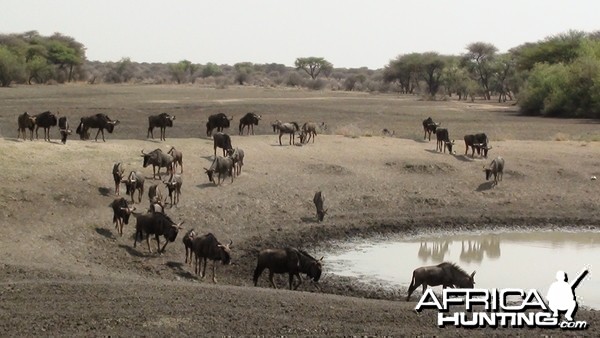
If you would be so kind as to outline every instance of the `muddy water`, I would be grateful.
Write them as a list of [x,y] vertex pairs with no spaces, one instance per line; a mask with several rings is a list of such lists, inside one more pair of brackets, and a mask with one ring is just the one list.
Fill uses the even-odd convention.
[[[357,277],[366,283],[377,284],[392,288],[400,286],[408,287],[414,269],[421,266],[438,264],[443,261],[455,262],[469,273],[476,271],[475,280],[477,288],[505,288],[538,289],[544,297],[558,270],[562,270],[567,273],[569,280],[574,280],[586,265],[590,267],[590,272],[578,286],[575,291],[579,305],[600,310],[600,276],[600,255],[600,232],[573,232],[545,231],[543,232],[511,232],[488,234],[446,234],[433,237],[382,239],[351,243],[334,243],[335,250],[325,255],[327,261],[326,272],[344,276]],[[413,300],[417,300],[421,295],[421,287],[413,295]]]

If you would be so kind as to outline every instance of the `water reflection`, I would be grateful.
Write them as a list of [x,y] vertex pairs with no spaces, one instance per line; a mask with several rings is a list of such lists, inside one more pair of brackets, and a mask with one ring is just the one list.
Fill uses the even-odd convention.
[[[402,238],[369,241],[361,243],[337,243],[337,247],[346,248],[340,251],[325,253],[327,260],[327,272],[345,276],[353,276],[365,281],[384,281],[393,287],[402,286],[406,287],[410,283],[412,271],[417,267],[437,264],[444,261],[456,262],[462,268],[468,271],[477,270],[476,285],[482,288],[533,288],[543,291],[554,281],[556,272],[560,270],[575,274],[584,266],[593,264],[600,255],[600,232],[572,232],[547,231],[543,232],[522,232],[483,234],[453,234],[436,237],[425,237],[406,240]],[[600,289],[600,279],[589,278],[585,280],[577,290],[577,297],[583,297],[583,306],[600,307],[600,293],[594,291]]]

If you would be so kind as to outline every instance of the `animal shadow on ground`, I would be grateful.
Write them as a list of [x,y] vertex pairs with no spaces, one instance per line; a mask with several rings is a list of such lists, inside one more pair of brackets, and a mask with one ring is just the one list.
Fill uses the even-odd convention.
[[201,156],[199,157],[207,160],[213,161],[214,159],[213,155],[208,155],[204,156]]
[[204,183],[196,185],[199,189],[205,189],[211,187],[215,187],[217,186],[213,183],[211,182],[208,182]]
[[[150,255],[151,254],[146,254],[139,251],[137,249],[127,245],[121,244],[119,244],[119,247],[125,249],[125,251],[132,256],[139,257],[149,257]],[[144,245],[145,247],[145,243],[143,243]]]
[[180,262],[176,262],[170,261],[166,263],[167,266],[174,270],[174,273],[179,276],[183,278],[194,279],[195,277],[192,273],[186,270],[185,270],[184,266],[185,264]]
[[477,191],[479,192],[489,190],[492,188],[493,188],[493,181],[487,181],[489,182],[485,182],[481,184],[480,184],[476,190]]
[[454,155],[454,157],[458,160],[465,162],[473,162],[474,160],[474,159],[468,156],[462,155]]
[[109,229],[101,228],[97,227],[96,229],[95,227],[95,231],[99,234],[107,238],[113,239],[117,238],[113,235],[112,231],[108,230]]
[[163,141],[159,140],[149,138],[147,139],[146,140],[146,141],[156,143],[163,143],[161,142]]
[[102,196],[109,196],[110,194],[110,189],[105,187],[100,187],[99,186],[98,191]]
[[315,216],[311,216],[313,217],[302,217],[300,218],[302,222],[307,223],[318,223],[318,221]]

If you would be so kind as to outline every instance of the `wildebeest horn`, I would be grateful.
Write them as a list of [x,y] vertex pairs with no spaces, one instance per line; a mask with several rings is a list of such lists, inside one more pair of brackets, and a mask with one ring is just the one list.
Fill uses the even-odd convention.
[[324,257],[323,255],[319,260],[319,261],[323,261]]
[[473,278],[476,272],[477,271],[473,271],[471,275],[471,278]]
[[147,154],[145,153],[144,152],[142,148],[141,152],[143,155],[142,156]]
[[488,146],[490,147],[486,147],[486,150],[488,150],[492,149],[492,146]]
[[230,238],[230,242],[227,246],[229,249],[233,243],[233,242]]

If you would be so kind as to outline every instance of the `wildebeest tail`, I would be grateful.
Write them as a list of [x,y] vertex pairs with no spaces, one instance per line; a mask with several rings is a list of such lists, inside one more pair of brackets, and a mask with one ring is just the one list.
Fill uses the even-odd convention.
[[296,131],[299,131],[300,130],[299,126],[297,122],[291,122],[294,126]]

